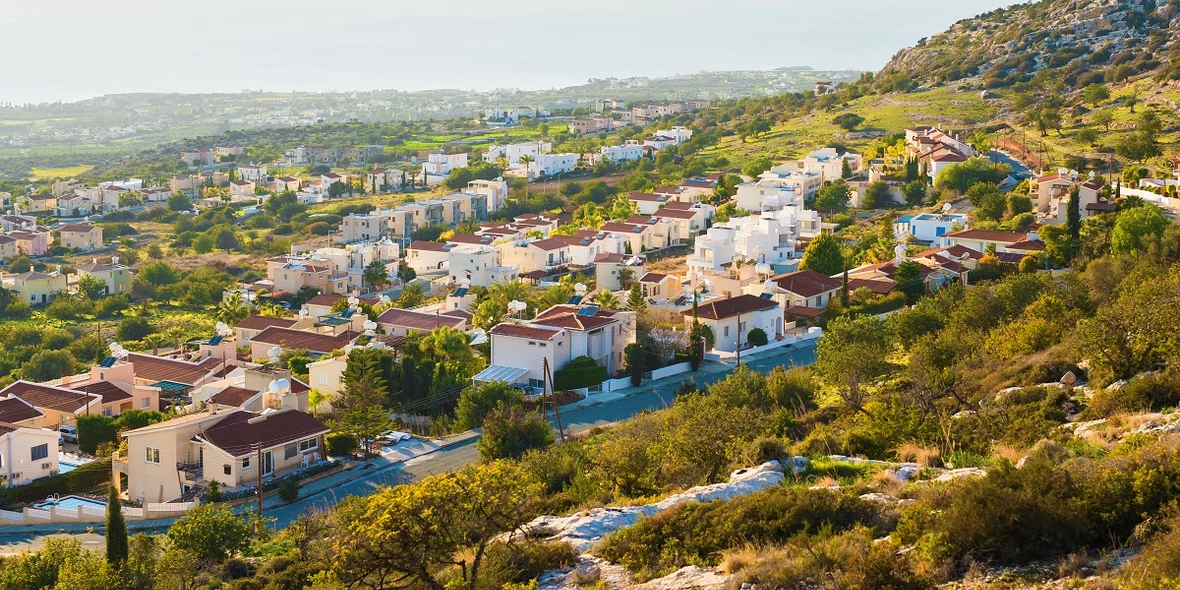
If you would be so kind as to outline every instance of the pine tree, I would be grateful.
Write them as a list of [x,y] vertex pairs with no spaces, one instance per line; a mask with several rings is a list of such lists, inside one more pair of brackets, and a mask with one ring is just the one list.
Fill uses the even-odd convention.
[[[383,404],[387,396],[387,385],[383,377],[378,356],[373,354],[366,354],[365,349],[359,349],[351,354],[343,375],[344,388],[341,396],[335,403],[337,418],[334,429],[351,434],[361,441],[363,450],[366,454],[370,452],[372,441],[390,425],[390,419]],[[353,354],[359,358],[353,359]]]
[[114,485],[109,485],[106,529],[106,555],[108,563],[115,565],[126,562],[128,554],[128,534],[126,524],[121,511],[121,504]]
[[1079,239],[1081,226],[1080,209],[1080,190],[1076,185],[1071,191],[1069,196],[1067,214],[1067,225],[1070,239],[1075,241]]
[[642,294],[639,283],[633,283],[627,302],[627,310],[639,313],[645,310],[647,306],[646,300]]
[[853,174],[848,160],[847,158],[842,158],[842,166],[841,177],[845,179],[851,178]]
[[689,361],[693,371],[698,370],[703,360],[703,353],[704,341],[698,315],[698,301],[697,294],[693,292],[692,311],[692,317],[693,321],[689,339]]

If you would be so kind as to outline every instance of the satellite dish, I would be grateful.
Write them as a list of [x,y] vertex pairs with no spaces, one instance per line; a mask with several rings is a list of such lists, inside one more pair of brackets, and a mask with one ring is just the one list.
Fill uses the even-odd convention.
[[772,269],[770,265],[764,262],[760,262],[762,263],[757,264],[755,268],[756,272],[761,275],[771,275]]
[[778,284],[771,280],[768,280],[763,283],[764,284],[764,288],[766,292],[774,292]]
[[301,318],[305,318],[308,314],[309,316],[309,312],[308,310],[304,308],[305,309],[300,309],[299,314]]
[[368,345],[369,348],[380,350],[385,348],[385,344],[378,340],[372,340]]
[[905,245],[899,244],[894,248],[895,256],[900,259],[905,257],[907,249]]
[[376,330],[377,324],[371,320],[367,320],[362,324],[364,329],[368,331],[372,331]]
[[282,354],[282,349],[277,346],[268,350],[268,355],[273,358],[278,357]]
[[575,292],[580,296],[584,296],[587,290],[587,286],[581,283],[575,284]]
[[388,296],[383,294],[383,295],[379,296],[378,300],[380,304],[385,305],[383,304],[388,304],[391,300]]
[[123,348],[120,344],[116,342],[113,342],[109,344],[108,349],[112,352],[116,352],[123,349]]
[[223,331],[228,328],[228,324],[218,321],[215,326],[215,330],[219,333]]
[[347,301],[350,308],[356,308],[359,304],[359,300],[358,298],[354,296],[350,296]]
[[948,202],[943,204],[942,209],[944,213],[950,213],[952,209],[952,205]]

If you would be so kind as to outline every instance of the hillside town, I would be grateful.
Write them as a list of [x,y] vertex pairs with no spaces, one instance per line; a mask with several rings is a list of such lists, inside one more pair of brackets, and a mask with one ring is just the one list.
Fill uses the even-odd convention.
[[[237,107],[222,94],[206,100],[248,133],[231,130],[157,145],[109,165],[47,168],[0,188],[0,588],[642,589],[879,588],[1164,588],[1178,577],[1180,369],[1180,120],[1174,108],[1179,45],[1165,35],[1180,6],[1086,2],[1081,16],[1054,0],[988,12],[902,51],[882,71],[859,76],[733,75],[729,86],[772,80],[777,90],[733,98],[710,91],[642,94],[647,78],[595,80],[561,101],[556,91],[423,92],[404,102],[382,92],[326,93],[316,104]],[[60,131],[55,140],[132,138],[167,127],[172,116],[153,111],[125,129]],[[993,48],[1000,36],[1037,58],[1017,64]],[[1024,29],[1050,14],[1057,45]],[[50,136],[4,132],[0,141],[45,145]],[[951,58],[971,46],[988,58]],[[1072,44],[1087,34],[1089,55]]]

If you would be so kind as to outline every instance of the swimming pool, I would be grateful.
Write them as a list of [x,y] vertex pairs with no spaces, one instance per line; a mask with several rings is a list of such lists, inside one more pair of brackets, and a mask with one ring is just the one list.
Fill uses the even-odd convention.
[[47,510],[52,507],[67,509],[75,509],[81,506],[88,506],[102,509],[106,509],[106,503],[101,501],[83,497],[70,495],[54,500],[48,500],[33,506],[38,509]]
[[67,473],[91,461],[76,455],[59,452],[59,473]]

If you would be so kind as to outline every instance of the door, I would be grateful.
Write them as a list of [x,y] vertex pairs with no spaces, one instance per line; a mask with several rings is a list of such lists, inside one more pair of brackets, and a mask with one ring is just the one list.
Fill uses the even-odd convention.
[[273,475],[273,457],[270,451],[263,453],[262,458],[262,473],[264,476]]

